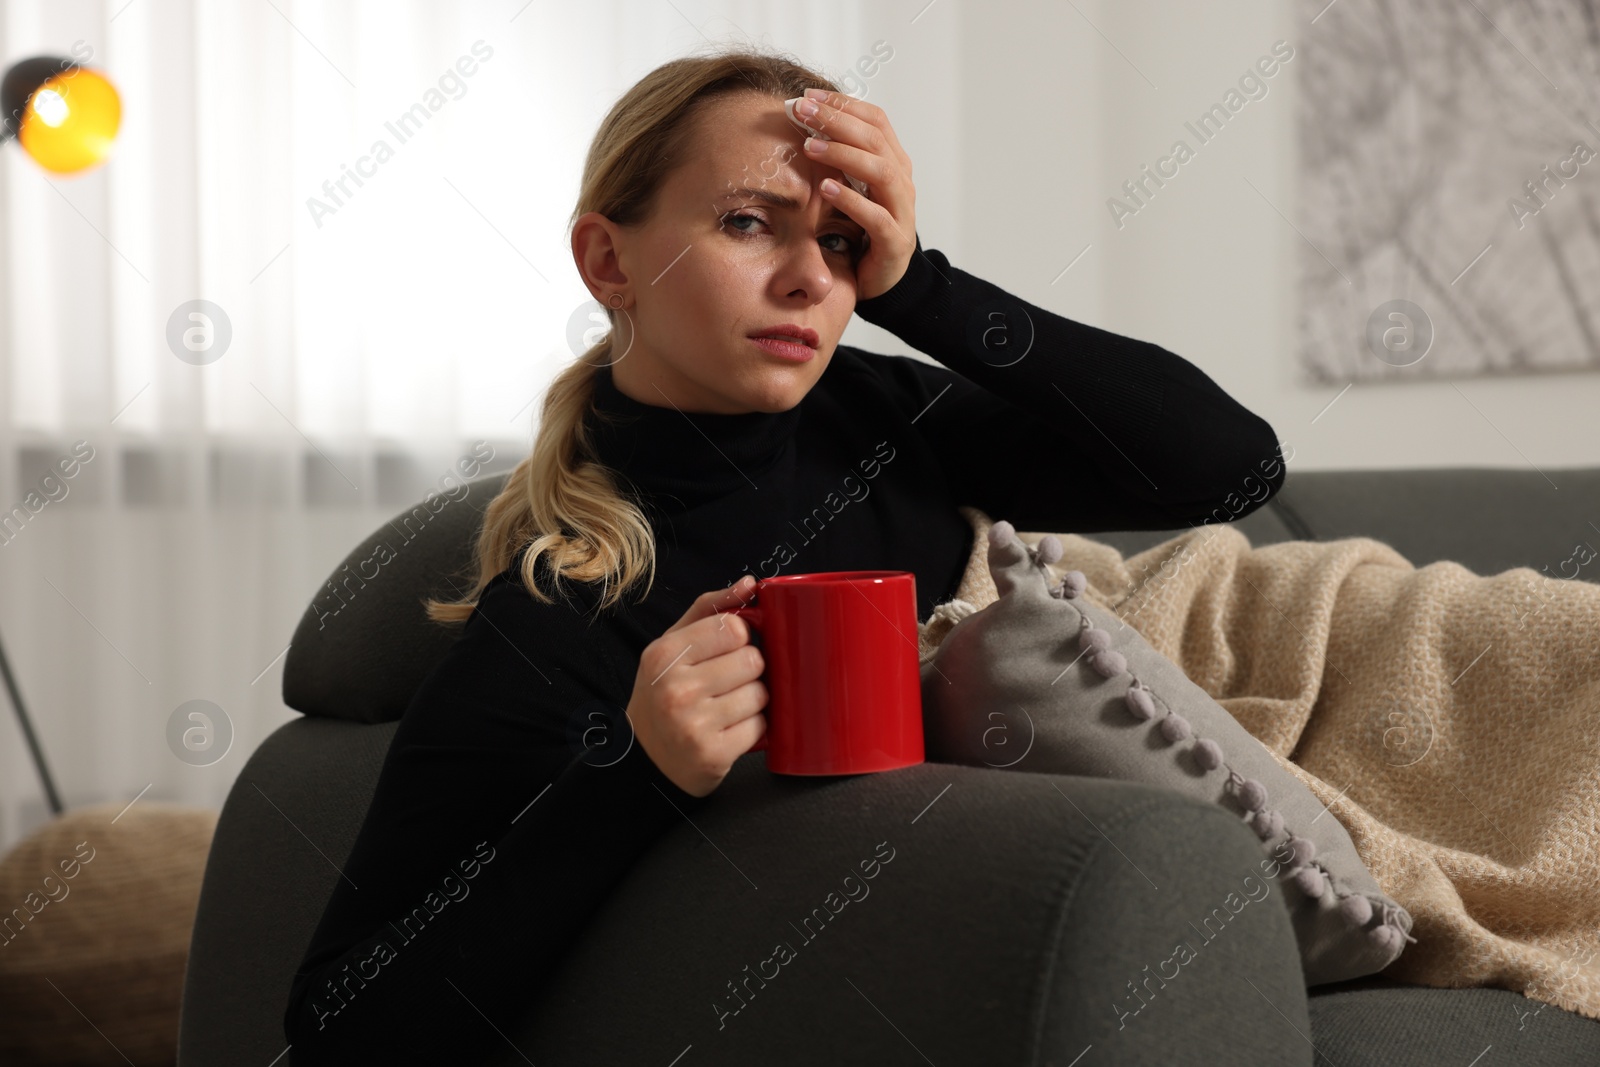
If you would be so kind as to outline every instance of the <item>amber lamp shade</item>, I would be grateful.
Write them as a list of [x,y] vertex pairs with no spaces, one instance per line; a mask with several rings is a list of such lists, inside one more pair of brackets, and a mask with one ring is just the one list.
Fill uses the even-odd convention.
[[75,174],[93,168],[108,159],[121,120],[121,102],[115,87],[100,73],[62,57],[35,57],[13,64],[0,81],[0,142],[15,137],[25,152],[44,168],[57,174]]

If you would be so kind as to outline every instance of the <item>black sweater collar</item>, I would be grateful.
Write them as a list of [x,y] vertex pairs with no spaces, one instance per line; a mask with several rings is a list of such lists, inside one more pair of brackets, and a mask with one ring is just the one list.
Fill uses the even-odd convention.
[[587,421],[599,460],[663,511],[681,511],[757,484],[791,446],[800,417],[800,405],[778,413],[752,412],[735,414],[686,412],[665,403],[659,406],[635,400],[617,389],[609,365],[596,372],[594,406],[605,418],[590,412]]

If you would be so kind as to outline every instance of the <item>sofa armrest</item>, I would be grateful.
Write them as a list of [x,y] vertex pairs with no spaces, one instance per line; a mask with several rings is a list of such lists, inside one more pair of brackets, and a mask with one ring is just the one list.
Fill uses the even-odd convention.
[[[1312,1063],[1307,1002],[1293,930],[1276,883],[1262,878],[1257,837],[1222,808],[1135,783],[938,764],[854,777],[795,778],[770,775],[758,754],[741,759],[710,804],[648,851],[600,911],[551,984],[552,993],[520,1020],[494,1020],[507,1040],[494,1064],[537,1062],[669,1063],[692,1046],[695,1064],[924,1062],[955,1064],[1068,1064],[1091,1045],[1099,1063]],[[1193,946],[1186,963],[1174,952],[1180,942]]]
[[[862,776],[799,778],[771,775],[756,753],[740,760],[709,803],[650,848],[601,908],[539,1002],[523,1018],[491,1021],[506,1037],[498,1062],[670,1063],[691,1044],[695,1064],[907,1062],[1006,1064],[1068,1064],[1089,1045],[1119,1063],[1310,1062],[1308,1009],[1293,932],[1275,883],[1264,900],[1249,900],[1262,852],[1255,836],[1224,809],[1141,784],[938,764]],[[364,817],[394,727],[302,718],[282,726],[251,755],[222,811],[202,887],[180,1019],[179,1067],[272,1062],[285,1050],[281,1018],[291,977]],[[1180,941],[1193,947],[1187,962],[1173,956]]]
[[180,1006],[178,1067],[231,1067],[238,1064],[270,1064],[286,1049],[283,1021],[288,989],[328,898],[364,820],[384,758],[399,722],[366,725],[331,719],[299,718],[282,725],[257,747],[235,781],[219,817],[201,888]]

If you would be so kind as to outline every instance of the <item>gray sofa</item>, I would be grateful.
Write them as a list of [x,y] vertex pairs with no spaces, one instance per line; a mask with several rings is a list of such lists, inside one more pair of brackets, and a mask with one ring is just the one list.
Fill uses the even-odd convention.
[[[1422,989],[1377,977],[1305,990],[1286,911],[1248,907],[1171,982],[1146,982],[1185,926],[1224,898],[1260,853],[1253,834],[1219,808],[1132,783],[934,764],[854,778],[788,779],[766,773],[759,753],[743,758],[697,819],[676,826],[638,862],[564,961],[552,995],[518,1019],[501,1019],[495,1064],[1082,1064],[1422,1064],[1600,1064],[1600,1023],[1501,989]],[[386,748],[409,695],[452,640],[420,619],[417,597],[460,589],[481,510],[502,484],[502,474],[480,478],[462,500],[400,516],[374,533],[330,579],[348,592],[336,617],[325,586],[299,626],[285,667],[284,700],[306,716],[281,727],[252,753],[222,811],[200,896],[182,1004],[178,1067],[267,1066],[285,1051],[282,1019],[291,978],[365,813]],[[1278,497],[1237,524],[1256,543],[1371,535],[1418,564],[1453,558],[1481,574],[1557,563],[1595,534],[1600,468],[1552,471],[1482,469],[1292,472]],[[864,897],[843,903],[842,878],[889,851]],[[1181,530],[1091,534],[1129,554]],[[368,581],[355,573],[380,539],[403,548]],[[792,954],[766,981],[756,971],[781,941]]]

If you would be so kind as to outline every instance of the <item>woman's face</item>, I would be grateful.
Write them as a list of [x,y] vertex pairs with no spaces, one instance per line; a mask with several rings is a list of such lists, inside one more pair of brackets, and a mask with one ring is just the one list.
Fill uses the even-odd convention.
[[[824,372],[856,305],[855,265],[863,251],[864,229],[821,196],[818,185],[825,176],[844,181],[841,171],[808,160],[801,147],[804,135],[788,121],[781,101],[752,91],[713,99],[699,114],[694,150],[671,171],[648,223],[624,229],[594,211],[579,218],[572,243],[579,268],[598,298],[619,290],[630,297],[626,313],[617,312],[612,375],[620,392],[644,403],[697,412],[735,413],[784,411],[799,403]],[[798,363],[773,354],[751,340],[753,334],[784,323],[814,329],[818,342],[811,359]]]

